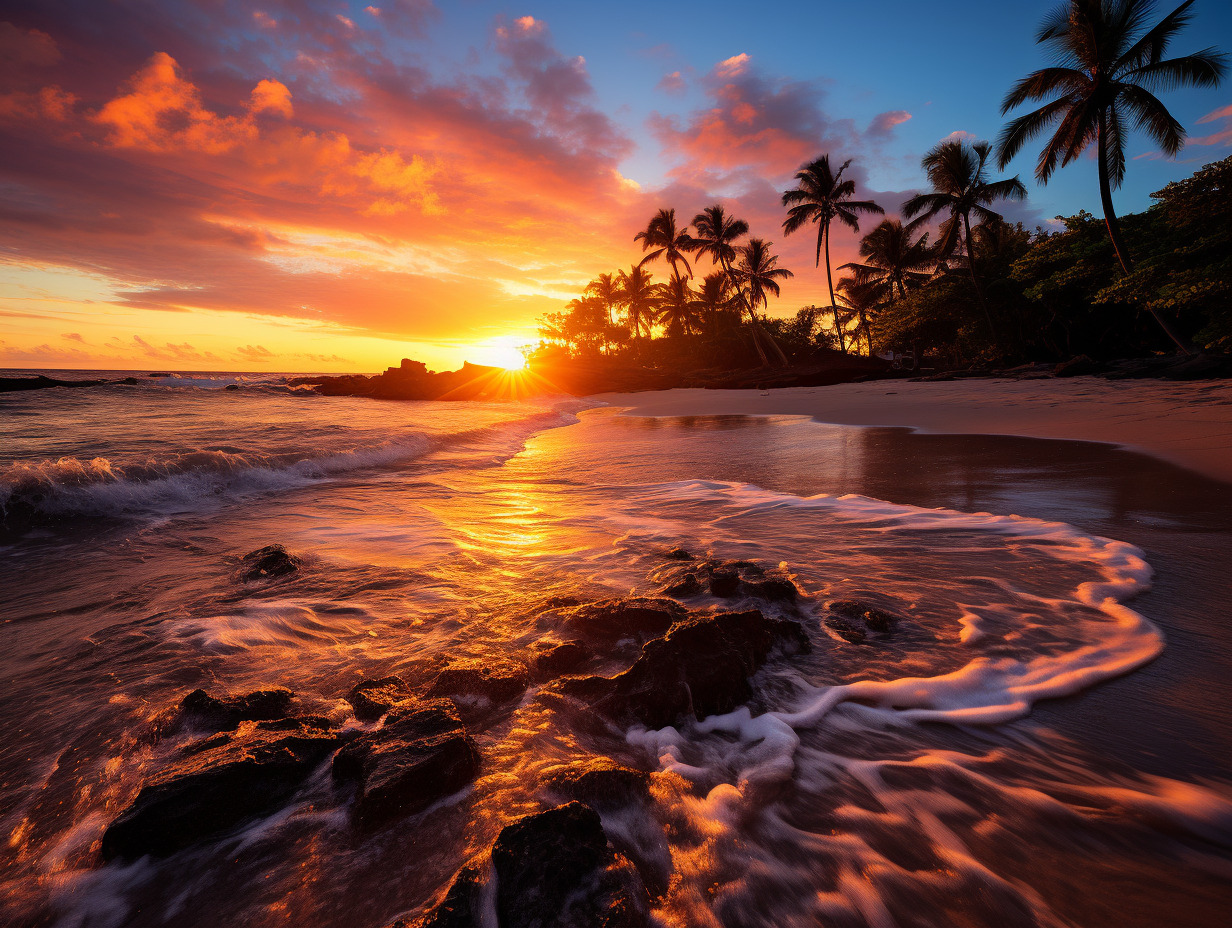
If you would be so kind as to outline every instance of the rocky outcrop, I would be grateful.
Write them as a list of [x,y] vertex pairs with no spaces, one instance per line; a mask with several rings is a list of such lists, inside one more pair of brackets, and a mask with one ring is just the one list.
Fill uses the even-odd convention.
[[586,647],[576,642],[564,642],[545,647],[536,655],[531,664],[531,676],[537,682],[546,682],[577,671],[587,663],[593,655]]
[[197,689],[185,696],[180,705],[171,727],[173,731],[188,729],[204,732],[216,732],[233,731],[244,721],[257,721],[283,719],[288,715],[294,696],[290,690],[282,687],[272,687],[237,696],[214,696],[202,689]]
[[341,743],[338,733],[318,727],[315,721],[286,719],[257,722],[254,729],[242,735],[218,734],[182,753],[171,765],[147,781],[132,804],[107,828],[102,840],[102,855],[105,860],[169,855],[210,836],[228,832],[246,820],[270,813],[288,801],[306,778]]
[[366,679],[355,685],[347,694],[345,698],[351,704],[356,718],[361,721],[375,721],[399,704],[414,698],[414,693],[406,683],[398,676],[388,676],[376,680]]
[[302,565],[301,559],[287,552],[283,545],[273,544],[241,556],[237,574],[242,583],[285,576],[298,571]]
[[357,822],[365,826],[374,826],[421,811],[433,803],[460,790],[473,779],[479,769],[479,755],[453,705],[445,699],[406,701],[391,710],[381,728],[363,735],[343,747],[334,759],[332,773],[337,782],[354,784],[357,792],[354,813]]
[[431,698],[449,698],[465,719],[473,723],[489,717],[492,713],[511,708],[518,702],[530,684],[530,676],[525,665],[513,661],[497,659],[460,659],[452,662],[438,673],[425,694]]
[[656,574],[658,581],[666,584],[660,589],[664,596],[679,598],[693,597],[705,592],[722,599],[730,599],[742,596],[763,601],[791,604],[799,598],[800,592],[791,577],[780,569],[769,571],[754,562],[742,561],[706,560],[698,562],[683,562],[660,569]]
[[648,924],[649,898],[632,864],[612,850],[597,813],[582,803],[574,802],[525,817],[503,829],[491,851],[496,884],[497,921],[501,928],[561,928],[568,926],[594,926],[598,928],[634,928]]
[[622,640],[631,639],[642,641],[665,634],[673,624],[685,615],[685,609],[670,598],[636,598],[612,599],[584,604],[564,613],[561,630],[562,635],[573,637],[595,647],[608,648]]
[[550,792],[564,798],[583,802],[597,809],[619,808],[637,802],[649,802],[650,774],[624,766],[602,757],[595,757],[585,761],[549,770],[545,776],[545,784]]
[[672,725],[680,717],[692,715],[699,719],[731,711],[752,696],[749,678],[760,669],[776,646],[795,653],[808,651],[810,641],[796,622],[766,618],[759,610],[701,615],[678,623],[664,637],[648,642],[631,668],[615,677],[570,678],[557,684],[560,691],[593,706],[598,712],[617,720],[636,720],[653,729]]
[[870,604],[853,600],[837,600],[829,603],[827,607],[832,615],[863,623],[870,630],[883,634],[891,634],[900,621],[898,616]]

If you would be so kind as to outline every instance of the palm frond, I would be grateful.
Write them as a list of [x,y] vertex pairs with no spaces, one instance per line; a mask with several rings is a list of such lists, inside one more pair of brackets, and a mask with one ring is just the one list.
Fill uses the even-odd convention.
[[1168,111],[1166,107],[1152,94],[1144,88],[1128,85],[1121,90],[1120,101],[1134,118],[1134,128],[1145,131],[1160,147],[1163,152],[1173,158],[1184,146],[1185,129]]

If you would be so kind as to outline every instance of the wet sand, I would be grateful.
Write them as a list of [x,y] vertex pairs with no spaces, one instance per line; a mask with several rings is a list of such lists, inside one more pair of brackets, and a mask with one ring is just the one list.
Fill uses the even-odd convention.
[[1140,450],[1211,477],[1232,483],[1232,383],[1217,381],[1181,383],[1154,381],[1110,381],[1093,377],[1073,378],[1023,381],[974,379],[936,383],[889,381],[767,391],[690,389],[633,394],[604,394],[595,398],[641,415],[789,414],[810,416],[822,422],[851,425],[910,427],[930,433],[1008,435],[1101,442]]
[[[1091,533],[1130,542],[1143,549],[1156,574],[1152,589],[1130,603],[1164,630],[1167,644],[1161,655],[1145,667],[1067,698],[1037,703],[1029,717],[999,729],[1009,735],[1016,728],[1036,743],[1054,743],[1059,770],[1077,758],[1090,769],[1106,769],[1134,779],[1158,777],[1197,784],[1232,784],[1232,606],[1232,485],[1164,460],[1108,444],[999,435],[932,434],[905,428],[837,428],[848,435],[836,463],[832,444],[812,460],[797,447],[784,455],[766,429],[765,463],[750,470],[747,460],[718,463],[700,478],[750,480],[766,488],[799,495],[856,494],[923,507],[1019,515],[1067,522]],[[1095,858],[1084,863],[1083,894],[1051,899],[1057,910],[1087,928],[1166,924],[1207,927],[1221,922],[1232,899],[1232,857],[1225,856],[1227,873],[1186,879],[1147,868],[1135,876]],[[634,405],[613,419],[630,429],[660,429],[667,425],[699,430],[758,428],[764,417],[696,414],[664,417],[660,410],[751,409],[768,399],[753,391],[675,391],[605,398],[614,405]],[[1196,452],[1195,415],[1181,412],[1171,433],[1179,439],[1171,452],[1206,470],[1230,471],[1232,461]],[[1072,430],[1077,419],[1055,415],[1051,422],[1038,406],[1028,406],[1030,417],[1003,419],[999,429]],[[1127,422],[1140,429],[1165,411],[1143,403],[1129,408],[1102,431],[1109,441],[1123,440]],[[826,391],[793,390],[794,396],[769,399],[774,414],[813,405],[835,410],[815,400]],[[1033,856],[1039,868],[1073,866],[1073,849]],[[932,410],[927,422],[945,422],[946,410]],[[884,411],[886,418],[905,416],[904,408]],[[1067,882],[1060,870],[1052,882],[1059,888]],[[924,408],[919,396],[908,409]]]
[[[1232,454],[1196,453],[1201,423],[1212,421],[1210,448],[1232,439],[1232,406],[1175,410],[1171,417],[1172,455],[1187,457],[1194,470],[1111,444],[999,435],[937,434],[904,428],[851,428],[842,462],[767,449],[759,472],[694,474],[717,479],[750,479],[770,489],[801,495],[851,493],[921,507],[1020,515],[1070,523],[1091,533],[1130,542],[1143,549],[1155,572],[1154,586],[1134,606],[1163,628],[1168,642],[1163,654],[1147,667],[1069,699],[1039,704],[1028,721],[1097,748],[1105,761],[1161,776],[1232,781],[1232,630],[1232,484],[1195,472],[1197,466],[1232,476]],[[603,397],[622,412],[629,428],[652,428],[667,420],[701,429],[738,427],[765,419],[730,414],[763,405],[763,413],[784,414],[812,407],[824,422],[854,394],[851,418],[873,418],[870,388],[924,388],[878,413],[889,420],[920,412],[934,428],[960,418],[954,410],[929,407],[930,388],[955,388],[954,384],[882,384],[774,391],[768,398],[755,391],[673,391]],[[984,384],[988,397],[1013,396],[1021,400],[999,423],[1000,430],[1073,431],[1097,403],[1067,402],[1048,418],[1041,403],[1047,391],[1032,382]],[[1112,443],[1169,417],[1160,405],[1167,394],[1215,397],[1232,392],[1227,385],[1130,385],[1136,400],[1117,416],[1106,413],[1101,434]],[[964,383],[961,410],[978,408],[991,429],[991,400],[974,384]],[[1084,385],[1061,381],[1061,389],[1081,394]],[[1155,441],[1137,432],[1140,446]],[[726,415],[704,415],[721,407]]]

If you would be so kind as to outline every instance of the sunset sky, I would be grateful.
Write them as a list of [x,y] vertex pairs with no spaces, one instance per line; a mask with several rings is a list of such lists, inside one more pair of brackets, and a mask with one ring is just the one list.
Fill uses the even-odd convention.
[[[746,219],[797,274],[769,310],[786,316],[807,303],[828,303],[808,232],[784,239],[779,195],[801,163],[825,152],[853,163],[861,191],[892,211],[924,182],[918,159],[929,146],[954,133],[995,140],[1001,99],[1013,80],[1046,63],[1032,37],[1052,1],[707,4],[389,0],[78,2],[6,0],[0,17],[0,367],[214,370],[376,370],[409,355],[440,369],[490,360],[501,346],[533,340],[536,317],[560,308],[593,277],[639,260],[633,236],[659,206],[674,206],[683,222],[716,200]],[[1175,92],[1163,98],[1191,136],[1177,162],[1160,159],[1142,136],[1133,137],[1126,183],[1115,199],[1121,213],[1145,208],[1150,192],[1232,152],[1232,82],[1217,90]],[[1034,227],[1060,214],[1100,210],[1094,161],[1070,166],[1043,189],[1030,177],[1038,149],[1031,146],[1007,169],[1027,182],[1031,197],[1006,215]],[[1232,50],[1232,7],[1223,0],[1197,0],[1196,22],[1170,50],[1180,55],[1213,45]],[[853,259],[857,236],[836,232],[834,265]]]

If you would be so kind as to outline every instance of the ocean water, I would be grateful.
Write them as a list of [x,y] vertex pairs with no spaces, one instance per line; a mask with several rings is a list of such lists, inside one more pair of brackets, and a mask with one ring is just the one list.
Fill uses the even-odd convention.
[[[1133,699],[1100,701],[1100,693],[1146,692],[1170,645],[1152,610],[1153,554],[1109,532],[1152,524],[1154,540],[1199,531],[1221,538],[1224,508],[1203,505],[1209,525],[1177,516],[1177,500],[1153,508],[1031,476],[1026,458],[1004,470],[1006,485],[977,491],[945,470],[944,457],[891,431],[828,426],[800,417],[636,418],[572,397],[521,403],[395,403],[319,396],[285,386],[285,378],[213,374],[147,378],[139,385],[0,395],[0,621],[0,862],[0,921],[18,925],[382,925],[431,905],[461,865],[490,845],[504,823],[542,807],[546,772],[597,755],[652,772],[653,806],[605,815],[605,830],[656,882],[655,917],[672,926],[1217,925],[1232,901],[1232,792],[1216,761],[1181,771],[1115,749],[1110,732],[1135,727]],[[509,717],[475,735],[484,764],[472,787],[376,833],[357,833],[324,768],[278,813],[164,860],[101,864],[97,849],[104,829],[181,743],[151,739],[151,727],[195,687],[233,694],[277,683],[297,692],[301,709],[348,722],[347,690],[360,679],[396,673],[417,684],[449,657],[521,659],[556,636],[549,600],[657,594],[669,576],[676,546],[702,557],[748,560],[789,572],[806,595],[797,607],[761,607],[802,623],[814,646],[810,655],[772,660],[756,677],[752,702],[730,714],[659,730],[598,725],[531,690]],[[828,600],[866,599],[903,617],[895,634],[851,645],[822,625]],[[288,578],[243,584],[233,578],[239,555],[278,542],[306,561]],[[1146,717],[1134,740],[1167,754],[1170,738]],[[698,611],[750,605],[701,593],[683,602]],[[1094,704],[1109,717],[1071,724]]]

